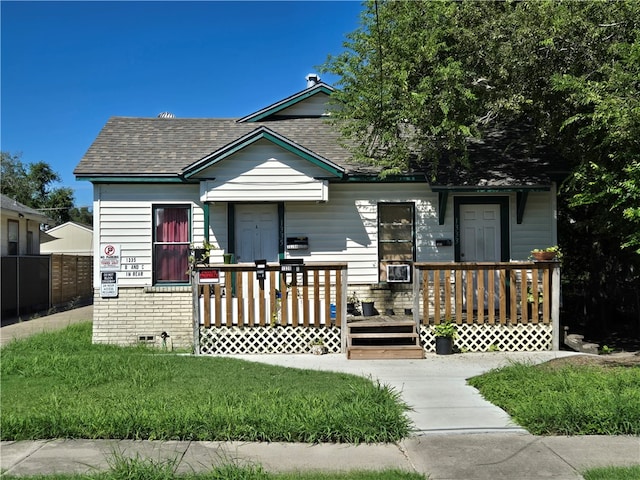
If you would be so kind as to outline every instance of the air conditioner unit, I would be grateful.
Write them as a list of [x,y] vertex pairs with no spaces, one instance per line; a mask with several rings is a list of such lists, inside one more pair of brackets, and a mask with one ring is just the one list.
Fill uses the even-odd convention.
[[411,282],[411,266],[406,264],[391,264],[387,266],[387,282]]

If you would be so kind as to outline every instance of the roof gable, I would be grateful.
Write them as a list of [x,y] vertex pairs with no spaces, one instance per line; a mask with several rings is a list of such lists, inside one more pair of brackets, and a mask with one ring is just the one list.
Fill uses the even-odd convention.
[[344,168],[320,156],[300,145],[271,130],[265,126],[261,126],[216,151],[183,169],[183,177],[190,178],[207,168],[231,156],[248,147],[258,141],[264,139],[306,160],[325,171],[331,176],[340,178],[346,173]]
[[[282,118],[287,116],[285,112],[286,110],[305,102],[319,95],[328,96],[336,89],[322,82],[320,82],[304,90],[242,118],[237,121],[240,123],[246,123],[264,121],[277,117]],[[304,115],[299,114],[295,116],[317,117],[325,115],[324,109],[319,113]]]

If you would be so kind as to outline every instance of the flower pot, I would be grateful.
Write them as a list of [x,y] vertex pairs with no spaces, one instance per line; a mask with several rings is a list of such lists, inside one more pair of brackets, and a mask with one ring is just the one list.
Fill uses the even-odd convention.
[[374,303],[376,302],[362,302],[362,312],[363,316],[373,316],[377,313],[375,313]]
[[556,253],[554,252],[549,252],[543,251],[541,252],[532,252],[531,254],[536,261],[551,261],[556,257]]
[[436,354],[443,355],[448,355],[453,353],[453,339],[449,337],[436,337]]
[[315,355],[323,355],[327,353],[328,352],[328,348],[326,346],[322,345],[312,345],[310,349],[311,353]]

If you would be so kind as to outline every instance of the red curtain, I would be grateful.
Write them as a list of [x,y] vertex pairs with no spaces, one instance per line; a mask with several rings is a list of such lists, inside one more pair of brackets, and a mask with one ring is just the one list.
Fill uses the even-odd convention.
[[185,207],[163,207],[155,209],[155,217],[156,233],[155,237],[156,247],[155,253],[156,259],[156,282],[188,282],[189,231],[189,209]]

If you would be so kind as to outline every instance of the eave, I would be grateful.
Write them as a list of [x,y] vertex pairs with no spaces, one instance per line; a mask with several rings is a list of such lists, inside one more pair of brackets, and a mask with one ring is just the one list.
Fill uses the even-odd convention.
[[334,163],[289,140],[266,127],[262,126],[219,150],[203,158],[191,165],[185,168],[182,173],[185,179],[191,178],[211,166],[231,156],[248,147],[258,141],[264,139],[269,141],[291,153],[304,159],[326,171],[331,176],[341,178],[345,175],[345,169]]
[[317,94],[323,94],[330,95],[335,90],[330,86],[322,82],[287,98],[281,101],[264,108],[256,112],[246,116],[238,120],[238,123],[245,123],[258,122],[264,119],[288,108]]

